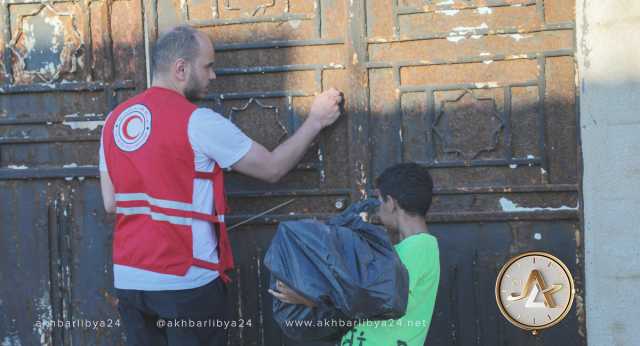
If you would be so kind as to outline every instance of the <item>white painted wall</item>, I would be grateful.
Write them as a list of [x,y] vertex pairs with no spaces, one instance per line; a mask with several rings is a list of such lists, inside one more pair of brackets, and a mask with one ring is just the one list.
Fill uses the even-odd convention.
[[583,186],[585,225],[586,311],[588,344],[596,346],[622,345],[635,346],[640,344],[640,0],[576,0],[578,63],[580,90],[580,116],[584,169]]

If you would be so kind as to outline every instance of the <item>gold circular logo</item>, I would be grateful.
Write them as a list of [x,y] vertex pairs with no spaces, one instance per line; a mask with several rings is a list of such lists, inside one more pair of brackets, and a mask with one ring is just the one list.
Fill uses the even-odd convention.
[[560,322],[571,309],[575,293],[574,281],[571,274],[562,261],[550,254],[543,252],[527,252],[510,259],[502,268],[497,277],[495,289],[496,300],[502,314],[514,325],[525,330],[532,331],[535,335],[537,330],[548,328]]

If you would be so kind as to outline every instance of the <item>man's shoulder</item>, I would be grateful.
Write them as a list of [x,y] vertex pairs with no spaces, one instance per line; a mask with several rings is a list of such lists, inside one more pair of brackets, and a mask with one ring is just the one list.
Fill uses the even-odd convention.
[[199,108],[194,109],[192,113],[191,114],[192,119],[199,120],[219,121],[223,121],[227,120],[226,118],[217,112],[209,108],[205,107],[197,107]]

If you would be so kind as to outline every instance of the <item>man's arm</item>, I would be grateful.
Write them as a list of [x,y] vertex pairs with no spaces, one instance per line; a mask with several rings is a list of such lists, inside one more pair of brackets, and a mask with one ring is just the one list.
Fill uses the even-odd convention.
[[100,179],[103,202],[105,209],[107,213],[116,213],[116,206],[115,199],[114,188],[108,173],[104,171],[100,171]]
[[233,165],[232,169],[249,176],[273,183],[278,181],[294,167],[301,159],[314,139],[322,129],[334,123],[340,115],[340,105],[342,98],[340,92],[333,88],[317,96],[313,103],[308,117],[299,129],[288,139],[277,147],[271,152],[260,144],[254,141],[249,152]]

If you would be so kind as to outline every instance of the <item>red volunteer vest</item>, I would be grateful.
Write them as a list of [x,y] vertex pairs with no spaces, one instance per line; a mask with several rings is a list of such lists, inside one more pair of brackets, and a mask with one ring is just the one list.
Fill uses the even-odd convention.
[[[181,95],[169,89],[153,87],[115,108],[105,123],[103,134],[104,153],[115,192],[117,212],[113,243],[113,263],[162,273],[184,276],[191,265],[218,271],[225,282],[230,281],[225,272],[234,267],[233,258],[224,220],[224,216],[227,208],[222,169],[216,164],[213,172],[195,172],[193,150],[188,137],[188,124],[191,114],[197,107]],[[194,219],[212,222],[217,235],[219,264],[193,258],[192,223]],[[193,179],[212,180],[214,189],[214,210],[211,215],[195,212],[193,208]]]

